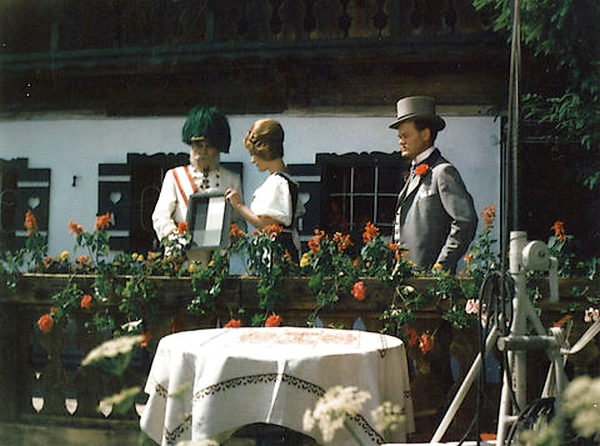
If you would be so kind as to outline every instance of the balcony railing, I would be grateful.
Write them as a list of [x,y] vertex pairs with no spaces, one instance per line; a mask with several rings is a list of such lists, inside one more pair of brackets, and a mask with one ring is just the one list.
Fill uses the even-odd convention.
[[[81,359],[91,350],[110,335],[89,329],[90,316],[81,312],[65,325],[46,334],[40,333],[35,321],[53,305],[50,296],[65,287],[67,276],[45,274],[22,277],[15,293],[4,290],[0,291],[0,340],[4,351],[0,369],[1,400],[0,405],[0,421],[84,427],[137,429],[139,413],[144,405],[144,395],[140,394],[135,409],[125,414],[116,414],[111,406],[98,406],[102,398],[116,393],[123,388],[138,385],[143,387],[156,345],[162,336],[171,332],[174,320],[179,329],[192,329],[216,327],[218,318],[224,323],[241,308],[250,314],[258,308],[259,301],[256,291],[256,280],[249,277],[234,277],[226,281],[216,317],[195,317],[185,312],[185,298],[191,294],[189,279],[152,278],[162,303],[160,320],[149,328],[152,336],[146,349],[137,349],[126,373],[119,380],[94,367],[80,368]],[[425,356],[416,347],[407,349],[412,366],[411,384],[416,415],[417,431],[411,441],[427,441],[435,430],[439,412],[451,398],[477,351],[476,331],[440,330],[441,315],[430,308],[416,312],[415,328],[420,332],[437,332],[436,348]],[[381,312],[389,307],[392,291],[376,280],[368,280],[369,296],[364,302],[351,299],[339,302],[334,310],[319,312],[324,326],[352,327],[378,331],[382,328]],[[287,326],[305,326],[307,317],[315,307],[314,297],[307,285],[307,278],[289,278],[283,285],[288,304],[279,312]],[[467,399],[456,417],[448,433],[457,436],[463,434],[470,421],[475,401]],[[585,350],[569,360],[575,374],[594,374],[596,366]],[[426,293],[434,283],[431,279],[410,279],[407,283]],[[93,277],[77,277],[77,285],[83,290],[92,285]],[[560,317],[560,307],[544,313],[549,322]],[[561,295],[568,296],[572,282],[562,282]],[[530,384],[535,393],[535,385],[543,373],[536,376],[535,366]],[[451,376],[451,357],[457,366],[456,376]],[[537,366],[544,366],[544,357],[537,359]],[[496,419],[492,407],[491,420]]]
[[291,43],[300,41],[325,46],[351,40],[353,47],[360,40],[383,42],[405,41],[426,36],[463,37],[482,33],[485,29],[481,15],[474,10],[470,0],[458,0],[450,2],[407,0],[250,0],[191,1],[187,0],[72,0],[45,2],[25,2],[14,0],[1,3],[0,9],[0,68],[10,70],[27,67],[37,59],[38,63],[49,62],[43,55],[49,56],[58,68],[62,59],[79,59],[81,64],[90,64],[93,57],[112,57],[117,64],[121,58],[133,59],[151,52],[157,64],[169,54],[177,60],[191,60],[195,54],[205,51],[220,57],[229,52],[235,58],[249,48],[261,49],[298,50]]

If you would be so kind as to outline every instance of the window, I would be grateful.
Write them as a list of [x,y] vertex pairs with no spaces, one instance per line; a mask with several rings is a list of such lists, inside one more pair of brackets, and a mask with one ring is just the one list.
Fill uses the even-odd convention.
[[[147,154],[128,153],[127,164],[99,164],[98,215],[110,212],[113,224],[109,230],[111,236],[110,241],[111,249],[132,252],[144,252],[161,249],[152,225],[152,214],[160,193],[163,178],[168,169],[189,163],[189,153],[145,155]],[[220,163],[224,167],[241,174],[242,170],[242,163]]]
[[375,152],[370,154],[347,154],[343,155],[323,154],[317,155],[317,164],[321,165],[322,173],[323,195],[321,202],[320,228],[329,233],[338,231],[351,234],[354,243],[359,242],[365,223],[370,222],[378,226],[382,235],[391,236],[397,196],[404,183],[404,174],[409,166],[399,153],[389,154]]
[[19,158],[8,161],[0,159],[0,250],[10,250],[24,246],[27,239],[27,234],[23,226],[26,213],[30,209],[34,214],[38,224],[38,228],[41,233],[46,235],[48,230],[49,211],[50,169],[33,169],[28,167],[28,158]]

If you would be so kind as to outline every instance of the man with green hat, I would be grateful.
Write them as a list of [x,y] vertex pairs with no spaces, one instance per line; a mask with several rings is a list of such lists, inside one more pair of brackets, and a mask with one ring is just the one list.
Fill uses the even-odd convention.
[[153,227],[160,242],[166,237],[177,237],[175,230],[180,222],[186,222],[189,197],[194,194],[206,194],[223,193],[228,189],[235,189],[242,195],[242,187],[240,175],[220,167],[220,153],[228,153],[231,141],[230,129],[227,117],[215,107],[205,107],[201,105],[197,105],[190,111],[182,129],[182,141],[190,146],[190,164],[171,169],[166,172],[159,197],[152,215]]

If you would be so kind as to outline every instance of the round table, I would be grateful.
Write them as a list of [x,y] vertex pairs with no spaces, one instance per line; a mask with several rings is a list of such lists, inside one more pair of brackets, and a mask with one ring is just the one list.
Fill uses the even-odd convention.
[[[382,334],[361,331],[318,328],[277,327],[273,328],[223,328],[182,332],[166,336],[160,340],[145,387],[149,397],[140,422],[142,430],[160,445],[174,445],[183,440],[211,438],[222,440],[243,426],[255,423],[275,424],[306,434],[322,442],[319,430],[303,431],[302,421],[305,411],[314,407],[318,399],[330,388],[339,385],[369,392],[371,396],[359,414],[350,420],[350,426],[365,445],[384,443],[383,438],[375,429],[370,412],[387,400],[401,406],[406,420],[388,441],[406,441],[406,434],[414,431],[414,420],[405,350],[401,339]],[[340,429],[332,443],[337,445],[356,444],[346,429]]]

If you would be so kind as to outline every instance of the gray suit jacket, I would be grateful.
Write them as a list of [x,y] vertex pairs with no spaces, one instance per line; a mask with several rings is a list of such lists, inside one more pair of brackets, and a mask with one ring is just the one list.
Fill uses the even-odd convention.
[[457,263],[466,252],[475,235],[478,221],[472,198],[468,192],[456,168],[441,156],[437,148],[422,164],[426,164],[430,167],[426,174],[407,181],[398,197],[396,208],[396,218],[394,228],[394,240],[409,250],[407,258],[422,268],[429,269],[437,262],[446,269],[455,272]]

